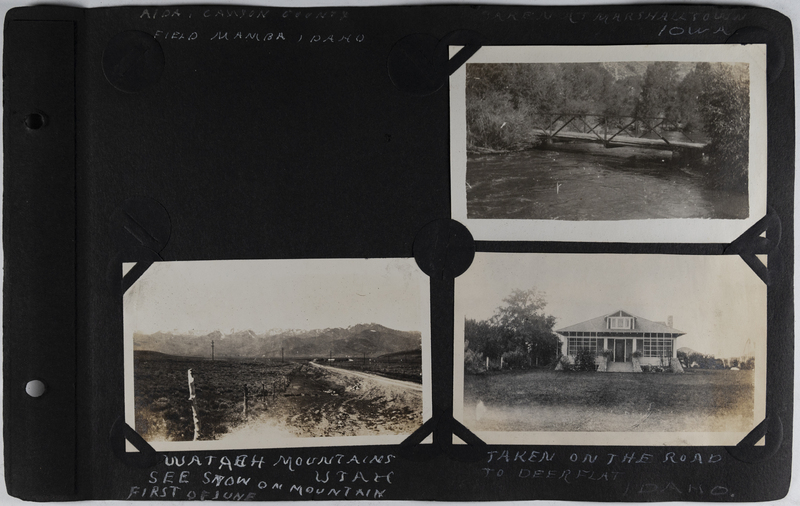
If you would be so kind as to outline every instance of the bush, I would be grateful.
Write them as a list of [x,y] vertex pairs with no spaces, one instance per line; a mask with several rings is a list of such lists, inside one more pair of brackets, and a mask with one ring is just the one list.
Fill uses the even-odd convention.
[[557,364],[561,364],[562,368],[562,370],[566,371],[570,371],[574,370],[574,366],[570,361],[568,356],[564,355],[563,355],[558,359]]
[[157,412],[166,410],[170,408],[170,404],[169,400],[165,397],[161,397],[152,403],[151,408],[152,410]]
[[532,132],[527,112],[524,108],[516,109],[510,104],[507,95],[500,93],[491,93],[481,101],[470,103],[467,113],[468,126],[467,137],[467,144],[469,149],[517,150],[529,147],[536,142],[536,137]]
[[466,349],[465,352],[465,358],[464,362],[465,372],[469,374],[481,374],[485,372],[485,360],[480,353],[473,351],[475,350]]
[[518,369],[527,368],[529,361],[527,354],[520,350],[514,350],[503,353],[502,358],[504,363],[506,367],[513,369]]
[[578,351],[576,356],[575,363],[576,370],[583,371],[596,371],[596,363],[595,365],[596,357],[595,352],[586,349],[582,349]]

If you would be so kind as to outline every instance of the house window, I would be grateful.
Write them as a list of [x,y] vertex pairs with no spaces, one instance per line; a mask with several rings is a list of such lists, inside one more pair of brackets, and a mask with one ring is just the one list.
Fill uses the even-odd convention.
[[632,318],[628,317],[609,317],[609,329],[632,329]]
[[[644,357],[673,357],[673,339],[669,338],[645,338],[642,340],[642,347],[641,352]],[[639,343],[637,341],[637,348]]]
[[602,348],[602,340],[594,338],[574,338],[570,337],[568,340],[568,346],[567,355],[577,355],[579,350],[587,350],[597,353],[598,348]]

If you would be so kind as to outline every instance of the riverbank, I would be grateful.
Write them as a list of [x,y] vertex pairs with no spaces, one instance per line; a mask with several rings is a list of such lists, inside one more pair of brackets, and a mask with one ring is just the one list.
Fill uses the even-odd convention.
[[467,152],[467,160],[486,155],[496,155],[537,151],[548,151],[582,153],[594,156],[605,157],[633,161],[637,159],[659,161],[666,163],[673,159],[673,151],[665,150],[623,146],[608,148],[599,143],[585,142],[557,142],[559,143],[534,145],[518,149],[470,148]]

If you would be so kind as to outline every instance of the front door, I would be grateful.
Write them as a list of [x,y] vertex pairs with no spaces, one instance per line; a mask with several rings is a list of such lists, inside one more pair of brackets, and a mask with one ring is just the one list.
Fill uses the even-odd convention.
[[625,339],[616,339],[614,345],[614,362],[625,362]]

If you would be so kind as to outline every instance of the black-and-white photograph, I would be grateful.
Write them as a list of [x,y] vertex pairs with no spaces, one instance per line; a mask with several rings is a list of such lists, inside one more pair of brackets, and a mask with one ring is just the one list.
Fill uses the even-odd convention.
[[[751,190],[762,192],[758,177],[752,177],[751,170],[762,171],[763,146],[751,153],[752,117],[761,129],[760,110],[753,111],[752,93],[764,87],[753,54],[696,54],[698,60],[687,59],[696,53],[687,50],[678,60],[675,55],[619,47],[594,53],[590,58],[577,58],[563,47],[546,61],[514,61],[514,50],[495,51],[513,61],[478,54],[463,66],[463,123],[452,136],[463,136],[452,151],[464,152],[452,171],[460,176],[453,181],[454,206],[472,223],[497,220],[508,221],[613,222],[665,220],[745,220],[764,212],[751,201]],[[525,49],[531,60],[540,59],[546,50]]]
[[463,423],[489,443],[674,445],[736,444],[763,419],[765,411],[766,365],[766,286],[740,258],[733,256],[703,256],[480,253],[468,271],[456,280],[456,407]]
[[412,259],[271,260],[155,262],[126,293],[123,300],[126,355],[126,421],[157,450],[255,448],[352,444],[397,444],[419,427],[429,414],[429,281]]
[[748,215],[749,70],[747,63],[661,62],[594,62],[586,63],[466,64],[467,130],[467,210],[469,218],[592,220],[616,220],[646,218],[706,218],[743,219]]

